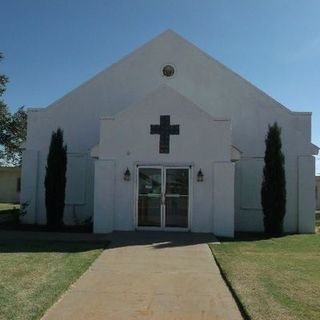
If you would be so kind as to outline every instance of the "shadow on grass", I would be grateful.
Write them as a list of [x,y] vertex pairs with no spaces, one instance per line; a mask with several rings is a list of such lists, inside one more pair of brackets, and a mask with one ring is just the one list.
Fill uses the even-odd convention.
[[296,233],[286,233],[282,235],[278,236],[268,236],[263,233],[247,232],[236,232],[234,238],[230,238],[218,237],[218,240],[221,242],[239,242],[258,241],[267,240],[275,238],[280,238],[285,237],[290,235],[294,235]]
[[97,234],[61,233],[50,232],[6,231],[0,232],[0,252],[78,252],[102,248],[112,249],[133,246],[152,246],[152,249],[160,249],[181,247],[220,242],[237,242],[260,241],[272,239],[261,233],[249,233],[239,232],[235,234],[235,238],[216,238],[213,234],[207,233],[175,232],[151,231],[117,231],[110,234]]
[[51,229],[46,225],[25,224],[19,223],[18,219],[13,221],[11,221],[5,222],[0,224],[0,230],[15,231],[19,231],[50,232],[55,232],[76,233],[92,233],[93,231],[93,226],[89,224],[90,225],[77,225],[73,226],[65,225],[59,230],[53,230]]
[[79,241],[75,242],[69,241],[43,240],[20,240],[6,239],[2,239],[0,242],[0,253],[31,253],[29,252],[41,253],[56,252],[67,253],[84,252],[99,249],[104,249],[108,246],[109,242],[107,241]]
[[36,231],[2,230],[0,233],[0,252],[43,252],[49,250],[59,252],[71,252],[87,250],[94,248],[104,248],[108,245],[108,249],[112,249],[121,247],[150,245],[154,249],[159,249],[188,246],[200,244],[205,244],[217,242],[217,238],[213,234],[207,233],[175,232],[151,231],[118,231],[108,234],[102,234],[51,232]]
[[271,239],[268,237],[263,233],[247,232],[235,232],[235,237],[233,238],[218,237],[218,240],[221,242],[232,242],[251,241],[255,241]]

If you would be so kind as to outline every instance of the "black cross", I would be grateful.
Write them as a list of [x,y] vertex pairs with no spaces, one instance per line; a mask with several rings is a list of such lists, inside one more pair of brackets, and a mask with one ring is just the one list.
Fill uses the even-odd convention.
[[161,115],[160,118],[160,125],[151,125],[150,128],[150,134],[160,134],[159,152],[162,153],[169,153],[170,145],[170,135],[179,135],[179,125],[170,125],[170,116],[168,115]]

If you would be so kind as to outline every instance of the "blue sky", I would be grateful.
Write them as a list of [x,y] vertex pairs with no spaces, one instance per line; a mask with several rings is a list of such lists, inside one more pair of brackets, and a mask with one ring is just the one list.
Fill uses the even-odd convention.
[[46,106],[98,72],[168,28],[174,30],[257,86],[283,104],[295,111],[313,111],[313,143],[320,144],[320,0],[314,0],[180,0],[57,0],[0,0],[0,51],[4,53],[5,59],[0,65],[0,72],[8,75],[10,79],[4,99],[12,110],[22,105],[37,107]]

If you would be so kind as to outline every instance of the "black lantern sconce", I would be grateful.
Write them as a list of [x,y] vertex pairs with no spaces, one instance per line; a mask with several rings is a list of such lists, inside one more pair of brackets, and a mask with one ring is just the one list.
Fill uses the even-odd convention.
[[123,177],[124,181],[130,181],[131,175],[131,174],[128,168],[127,168],[125,172],[124,171],[124,176]]
[[201,169],[200,168],[197,174],[197,181],[199,182],[203,182],[204,178],[204,176]]

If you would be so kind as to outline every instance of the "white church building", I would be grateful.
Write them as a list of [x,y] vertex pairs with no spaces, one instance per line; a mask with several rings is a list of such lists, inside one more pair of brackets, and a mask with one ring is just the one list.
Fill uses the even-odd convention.
[[45,108],[33,108],[28,110],[27,139],[23,156],[21,203],[28,203],[26,215],[22,218],[25,223],[46,224],[46,217],[44,183],[46,161],[51,135],[59,126],[64,132],[64,138],[68,148],[67,182],[65,214],[65,224],[82,223],[92,215],[95,233],[108,233],[114,230],[175,230],[213,233],[219,236],[233,237],[235,231],[263,231],[263,217],[260,199],[265,142],[268,126],[276,121],[282,129],[283,151],[286,159],[287,205],[284,228],[287,233],[314,233],[315,207],[315,180],[314,155],[318,153],[318,148],[311,143],[311,113],[290,110],[171,30],[163,33]]

